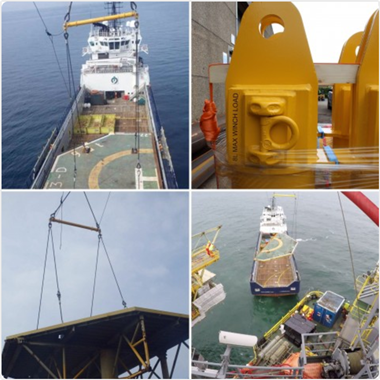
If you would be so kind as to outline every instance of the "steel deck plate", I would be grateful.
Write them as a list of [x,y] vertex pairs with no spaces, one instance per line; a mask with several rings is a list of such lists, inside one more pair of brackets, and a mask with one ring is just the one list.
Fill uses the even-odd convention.
[[[156,155],[153,136],[149,133],[140,134],[140,162],[142,169],[142,176],[138,182],[138,176],[136,168],[138,158],[137,154],[132,154],[132,149],[135,144],[135,135],[132,133],[123,134],[107,135],[86,145],[91,149],[90,153],[85,153],[82,147],[75,149],[75,153],[77,172],[75,188],[80,189],[135,189],[139,188],[156,189],[161,187],[158,171],[158,164],[155,158]],[[70,150],[58,156],[54,164],[45,186],[48,189],[70,189],[74,188],[74,150]],[[140,185],[136,184],[140,181]]]

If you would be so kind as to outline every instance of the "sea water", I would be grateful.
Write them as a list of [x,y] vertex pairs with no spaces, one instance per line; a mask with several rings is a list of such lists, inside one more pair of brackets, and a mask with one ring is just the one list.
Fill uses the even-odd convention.
[[[51,42],[47,35],[33,3],[15,3],[9,2],[2,5],[2,188],[26,188],[28,179],[36,160],[53,129],[58,126],[68,104],[68,95],[55,58]],[[188,3],[170,2],[144,2],[137,3],[143,43],[149,45],[149,54],[140,53],[150,68],[151,83],[161,121],[164,127],[178,181],[180,188],[188,188],[188,123],[189,117],[188,104],[189,30]],[[36,2],[48,30],[52,34],[61,34],[52,38],[61,67],[67,81],[66,48],[62,30],[65,15],[68,9],[68,2],[50,3]],[[75,81],[75,87],[79,87],[80,68],[89,56],[82,57],[82,48],[86,46],[90,27],[86,25],[69,29],[69,45]],[[104,3],[74,2],[72,7],[71,16],[72,21],[105,15]],[[124,3],[123,12],[130,12],[129,3]]]
[[[289,234],[298,240],[295,256],[301,278],[301,287],[299,295],[282,297],[256,297],[251,294],[249,281],[255,247],[259,230],[259,220],[264,206],[271,204],[271,192],[220,192],[192,193],[192,226],[194,234],[219,225],[223,225],[215,245],[220,251],[220,260],[206,269],[216,274],[216,282],[223,284],[227,298],[208,312],[206,318],[192,328],[192,345],[210,362],[220,362],[220,356],[226,347],[218,343],[218,335],[220,330],[253,335],[260,337],[267,331],[310,290],[330,290],[343,296],[352,301],[355,295],[351,261],[348,244],[337,192],[297,192],[297,209],[293,198],[279,198],[275,201],[283,207],[287,218]],[[379,243],[378,227],[359,209],[344,196],[340,194],[347,226],[356,277],[374,268],[379,258]],[[233,363],[245,365],[252,356],[252,349],[233,348],[231,357]],[[366,193],[378,206],[378,192]],[[292,223],[296,219],[296,228]]]

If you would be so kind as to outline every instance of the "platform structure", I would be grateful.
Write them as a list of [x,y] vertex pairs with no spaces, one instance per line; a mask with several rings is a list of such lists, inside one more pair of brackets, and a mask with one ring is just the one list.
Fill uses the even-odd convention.
[[[146,372],[159,378],[156,372],[156,367],[160,364],[163,378],[172,378],[180,349],[182,345],[188,346],[186,342],[189,338],[189,319],[187,315],[134,307],[92,317],[52,326],[7,337],[5,341],[2,357],[2,375],[6,378],[139,378]],[[178,347],[170,371],[167,359],[167,351],[174,347]],[[157,358],[153,367],[152,363],[154,358]]]

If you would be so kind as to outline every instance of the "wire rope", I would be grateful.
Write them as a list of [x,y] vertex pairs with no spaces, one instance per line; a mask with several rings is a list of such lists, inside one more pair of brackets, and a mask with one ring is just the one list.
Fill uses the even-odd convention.
[[105,206],[104,207],[99,223],[99,225],[101,224],[102,220],[108,204],[111,194],[111,192],[109,192],[108,195]]
[[359,293],[356,284],[356,278],[354,264],[352,251],[349,236],[346,221],[344,212],[340,196],[340,194],[338,191],[338,197],[341,211],[347,240],[348,248],[350,256],[351,266],[353,276],[355,293],[356,293],[356,298],[357,298]]
[[105,252],[107,257],[107,259],[110,265],[111,270],[113,274],[117,287],[122,300],[122,305],[123,305],[125,309],[127,305],[125,301],[122,293],[115,273],[113,267],[107,250],[102,236],[100,238]]
[[[59,248],[61,251],[62,245],[63,229],[63,224],[61,224],[60,229],[60,244]],[[61,211],[61,220],[63,220],[63,206],[62,204]],[[61,198],[61,202],[62,202],[64,194],[63,192],[62,194]]]
[[91,317],[93,312],[93,308],[95,293],[96,286],[97,270],[98,266],[99,254],[100,248],[101,234],[99,234],[98,237],[98,243],[96,261],[95,270],[93,286],[92,299],[91,304],[90,317]]
[[37,324],[36,329],[38,330],[39,325],[40,315],[42,303],[42,299],[44,286],[44,282],[45,278],[46,268],[48,253],[49,244],[50,236],[51,222],[49,222],[49,226],[48,233],[46,249],[45,256],[43,272],[41,288],[39,306],[37,321]]
[[91,205],[87,196],[86,192],[84,192],[85,197],[91,212],[97,227],[99,228],[99,224],[97,220]]
[[68,87],[64,76],[63,73],[63,71],[59,62],[58,56],[55,48],[54,41],[53,37],[56,37],[61,35],[64,33],[63,31],[57,34],[53,34],[49,32],[46,24],[35,2],[33,2],[33,3],[40,18],[45,28],[45,31],[48,37],[51,42],[56,61],[58,65],[59,70],[65,86],[67,91],[68,91]]
[[60,209],[63,205],[63,204],[71,193],[72,192],[68,192],[68,193],[62,200],[62,197],[59,205],[55,211],[50,215],[54,216],[55,216],[55,215]]
[[61,321],[63,324],[63,316],[61,300],[61,294],[59,284],[58,271],[57,267],[57,263],[56,259],[54,242],[53,235],[51,227],[50,229],[51,239],[53,256],[55,272],[57,289],[57,295],[59,306]]

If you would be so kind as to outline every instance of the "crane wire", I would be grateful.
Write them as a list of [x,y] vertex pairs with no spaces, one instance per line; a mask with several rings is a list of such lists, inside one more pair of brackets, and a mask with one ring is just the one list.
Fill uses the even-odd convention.
[[58,274],[56,258],[55,251],[54,241],[53,237],[53,233],[51,227],[48,229],[50,230],[52,247],[53,256],[54,264],[56,279],[57,291],[57,295],[59,306],[61,321],[63,324],[63,317],[61,299],[61,294],[59,285],[59,281]]
[[[118,281],[111,261],[107,250],[102,236],[101,232],[99,232],[98,239],[98,246],[94,278],[93,291],[91,307],[91,314],[92,316],[94,298],[95,294],[96,283],[97,273],[98,264],[99,252],[99,247],[101,241],[102,245],[106,254],[107,259],[109,263],[112,273],[120,295],[121,296],[122,304],[125,308],[127,305],[125,301]],[[92,214],[95,221],[97,228],[98,226],[99,229],[100,225],[97,220],[86,192],[84,192],[85,197]],[[109,197],[107,200],[106,206],[108,202]],[[105,209],[104,207],[103,214],[104,214]]]
[[99,256],[100,246],[101,235],[99,232],[98,239],[98,243],[96,261],[95,270],[93,286],[92,299],[91,305],[90,316],[91,317],[93,312],[93,308],[95,293],[96,284],[97,272]]
[[69,92],[65,77],[64,76],[63,71],[60,64],[57,53],[55,48],[54,41],[53,37],[56,37],[61,35],[65,32],[61,31],[63,32],[57,34],[53,34],[49,32],[46,24],[35,2],[33,2],[34,5],[43,25],[44,25],[45,29],[45,31],[52,45],[52,46],[56,61],[58,65],[59,70],[65,86],[68,93],[69,95]]
[[49,244],[50,236],[51,221],[49,224],[49,228],[47,240],[47,244],[46,248],[44,264],[42,280],[40,296],[39,307],[37,320],[37,324],[36,329],[38,330],[39,325],[40,315],[42,303],[42,298],[43,294],[44,284],[46,269],[47,260]]
[[105,206],[104,207],[99,223],[99,225],[101,224],[102,220],[108,204],[111,194],[111,192],[109,192],[108,195]]
[[84,195],[85,197],[91,212],[97,227],[99,228],[99,224],[97,220],[91,205],[87,196],[86,192],[84,192]]
[[[63,224],[61,224],[60,229],[60,244],[59,248],[61,251],[62,246],[62,242],[63,230]],[[61,220],[63,220],[63,206],[62,204],[61,211]],[[63,191],[61,198],[61,202],[62,202],[64,194],[64,193]]]
[[[77,98],[75,92],[75,84],[74,75],[71,57],[69,42],[69,34],[66,30],[64,34],[66,49],[66,53],[68,73],[69,81],[70,95],[70,99],[74,99],[74,101],[76,112],[76,116],[79,127],[80,125],[79,112]],[[74,168],[73,179],[73,187],[75,190],[76,186],[77,169],[76,154],[75,142],[74,140],[73,149]],[[73,2],[70,2],[68,11],[64,18],[65,23],[68,23],[70,21],[70,17],[71,9]],[[72,124],[72,135],[74,138],[74,126],[73,107],[71,107],[71,112],[72,116],[71,120]],[[71,93],[71,88],[72,90],[72,96]]]
[[51,214],[51,216],[55,216],[55,215],[63,205],[63,204],[71,193],[72,192],[68,192],[66,196],[62,199],[62,198],[61,196],[61,200],[59,205],[55,211]]
[[123,305],[125,309],[127,305],[125,301],[122,293],[115,273],[107,250],[102,236],[100,236],[100,239],[101,241],[105,252],[112,272],[120,295],[122,300],[122,305]]
[[356,285],[356,278],[354,265],[353,258],[350,241],[347,227],[345,217],[341,200],[339,192],[338,193],[338,197],[341,211],[347,240],[348,248],[350,256],[351,265],[354,282],[354,286],[356,294],[357,297],[358,295],[358,291]]

